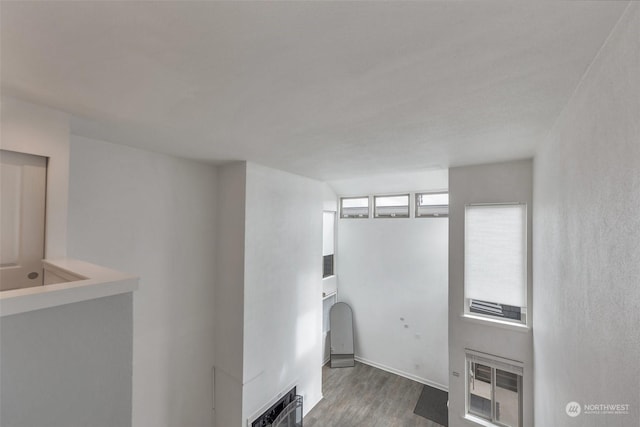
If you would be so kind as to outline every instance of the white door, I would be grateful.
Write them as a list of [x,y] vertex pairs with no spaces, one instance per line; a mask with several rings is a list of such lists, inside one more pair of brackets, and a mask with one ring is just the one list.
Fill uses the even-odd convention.
[[42,260],[44,256],[46,179],[47,158],[39,156],[0,150],[0,190],[1,194],[0,209],[0,290],[7,290],[43,285],[43,273]]

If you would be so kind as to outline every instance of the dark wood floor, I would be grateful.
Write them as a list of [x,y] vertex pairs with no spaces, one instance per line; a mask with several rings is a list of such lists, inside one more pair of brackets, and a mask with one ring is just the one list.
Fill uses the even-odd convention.
[[323,366],[323,391],[324,399],[313,408],[304,419],[304,427],[441,427],[440,425],[414,414],[413,410],[422,390],[423,385],[408,379],[357,362],[354,368],[338,368],[332,369],[327,366]]

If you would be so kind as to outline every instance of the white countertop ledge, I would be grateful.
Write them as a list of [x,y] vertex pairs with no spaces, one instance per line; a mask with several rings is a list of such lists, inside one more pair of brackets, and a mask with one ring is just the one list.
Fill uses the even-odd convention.
[[62,276],[74,277],[73,281],[34,287],[4,291],[0,292],[0,316],[7,316],[47,308],[131,292],[137,290],[139,278],[133,275],[117,271],[82,261],[67,258],[47,259],[43,260],[44,269]]

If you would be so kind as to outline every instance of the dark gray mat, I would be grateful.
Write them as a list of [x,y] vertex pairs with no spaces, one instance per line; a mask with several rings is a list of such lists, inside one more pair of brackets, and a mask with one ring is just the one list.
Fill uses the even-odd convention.
[[448,426],[448,409],[447,405],[448,397],[448,393],[438,389],[425,385],[422,391],[415,408],[414,413],[439,424],[446,427]]

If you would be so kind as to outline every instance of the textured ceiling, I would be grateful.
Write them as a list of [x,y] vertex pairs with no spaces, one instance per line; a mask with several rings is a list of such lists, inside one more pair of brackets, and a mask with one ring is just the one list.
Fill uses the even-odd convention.
[[543,140],[628,2],[611,1],[529,2],[495,1],[363,2],[67,2],[1,1],[1,68],[2,92],[73,113],[72,130],[76,134],[212,162],[243,159],[324,180],[398,171],[435,168],[532,156],[537,143]]

